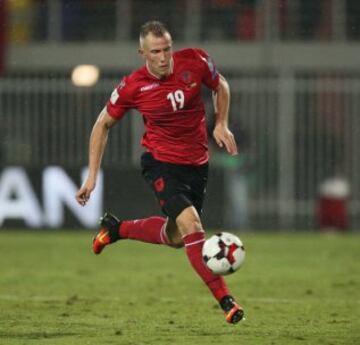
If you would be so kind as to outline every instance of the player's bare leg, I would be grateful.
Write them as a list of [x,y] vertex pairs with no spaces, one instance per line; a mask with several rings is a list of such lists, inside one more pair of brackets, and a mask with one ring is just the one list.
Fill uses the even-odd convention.
[[181,234],[176,224],[172,219],[168,218],[166,228],[166,232],[169,242],[170,245],[175,248],[180,248],[184,247],[184,242]]
[[205,241],[205,235],[200,218],[196,210],[192,205],[183,210],[177,218],[176,223],[185,245],[187,255],[190,262],[194,269],[211,291],[212,293],[219,303],[225,314],[226,321],[233,324],[239,322],[244,316],[244,312],[241,306],[235,302],[234,298],[230,294],[222,276],[213,274],[206,266],[202,258],[202,248]]

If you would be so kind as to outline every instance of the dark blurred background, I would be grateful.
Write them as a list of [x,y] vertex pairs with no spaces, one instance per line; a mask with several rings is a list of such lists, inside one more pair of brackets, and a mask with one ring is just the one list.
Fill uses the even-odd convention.
[[[81,182],[82,170],[86,167],[88,142],[92,125],[115,86],[124,75],[142,64],[137,52],[139,25],[148,20],[157,19],[166,23],[173,35],[175,48],[199,46],[207,50],[229,82],[232,90],[231,125],[239,145],[240,156],[229,158],[210,141],[212,170],[203,220],[208,227],[250,230],[283,229],[311,230],[316,229],[354,230],[359,228],[360,162],[358,151],[360,144],[360,2],[353,0],[183,0],[101,0],[0,0],[0,223],[1,227],[95,227],[98,218],[105,208],[125,218],[146,216],[159,212],[155,200],[141,179],[138,167],[139,156],[142,150],[139,143],[143,130],[141,117],[132,112],[112,130],[103,164],[103,172],[92,204],[83,209],[76,205],[73,195]],[[209,134],[213,123],[210,94],[204,93],[207,101]],[[76,73],[75,67],[84,64],[89,68]]]

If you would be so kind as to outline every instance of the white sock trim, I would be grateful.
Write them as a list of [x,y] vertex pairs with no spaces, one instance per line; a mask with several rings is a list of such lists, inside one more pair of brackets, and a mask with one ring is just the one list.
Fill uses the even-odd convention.
[[199,230],[201,231],[198,231],[190,233],[183,235],[182,236],[183,239],[188,236],[192,234],[200,232],[198,233],[205,233],[205,231],[203,230]]
[[162,227],[160,231],[160,239],[163,244],[168,244],[169,241],[168,240],[167,233],[166,235],[166,230],[167,222],[165,222]]
[[185,244],[185,247],[191,246],[202,242],[205,242],[205,239],[200,239],[202,240],[199,240]]

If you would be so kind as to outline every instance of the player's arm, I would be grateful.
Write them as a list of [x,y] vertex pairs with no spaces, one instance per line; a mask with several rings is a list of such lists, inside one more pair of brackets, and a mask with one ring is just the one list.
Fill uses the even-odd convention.
[[219,147],[225,147],[228,153],[235,156],[238,152],[236,143],[234,137],[232,133],[228,127],[229,111],[230,101],[230,88],[228,83],[225,78],[221,75],[219,75],[219,83],[217,87],[213,92],[213,100],[216,118],[215,123],[215,127],[213,132],[213,136],[215,140]]
[[109,115],[105,107],[101,112],[98,117],[93,127],[91,134],[89,148],[89,170],[88,175],[85,181],[79,190],[76,194],[76,199],[79,204],[83,206],[86,204],[89,199],[92,192],[95,188],[96,184],[96,180],[100,167],[102,158],[107,142],[109,129],[115,124],[117,120]]

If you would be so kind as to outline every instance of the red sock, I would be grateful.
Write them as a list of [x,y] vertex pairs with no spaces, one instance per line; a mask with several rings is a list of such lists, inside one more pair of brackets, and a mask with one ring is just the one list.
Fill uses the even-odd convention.
[[202,258],[202,248],[205,241],[205,232],[194,232],[183,237],[188,258],[190,260],[191,264],[195,270],[209,288],[216,299],[219,301],[226,295],[230,295],[228,289],[222,276],[216,275],[211,272],[206,266]]
[[166,225],[166,218],[154,216],[148,218],[135,220],[123,221],[119,229],[119,234],[121,238],[128,239],[136,240],[149,243],[160,244],[168,244],[168,241],[165,229]]

